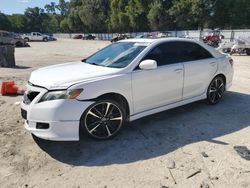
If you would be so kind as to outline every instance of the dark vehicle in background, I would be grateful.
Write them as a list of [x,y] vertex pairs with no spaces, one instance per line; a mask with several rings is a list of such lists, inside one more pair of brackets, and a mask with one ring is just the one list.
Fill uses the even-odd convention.
[[95,36],[91,34],[87,34],[85,37],[84,35],[82,39],[85,40],[95,40],[96,37]]
[[119,41],[125,39],[131,38],[131,37],[125,34],[118,34],[111,39],[111,43]]
[[48,36],[48,40],[51,41],[56,41],[57,40],[53,35],[53,33],[46,33],[44,34]]
[[146,38],[145,35],[138,35],[134,38]]
[[74,34],[73,39],[82,39],[83,37],[83,35],[79,34],[75,35]]
[[3,44],[8,44],[15,45],[17,47],[22,47],[29,46],[25,41],[25,40],[21,38],[21,36],[17,34],[12,32],[4,31],[0,30],[0,42],[1,46]]

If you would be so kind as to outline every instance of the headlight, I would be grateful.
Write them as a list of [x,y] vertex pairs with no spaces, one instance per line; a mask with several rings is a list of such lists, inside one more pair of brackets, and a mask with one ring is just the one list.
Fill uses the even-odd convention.
[[75,89],[71,90],[64,90],[52,91],[48,92],[44,95],[43,96],[40,100],[39,102],[49,101],[53,100],[62,99],[74,99],[78,96],[80,95],[83,90],[84,89]]

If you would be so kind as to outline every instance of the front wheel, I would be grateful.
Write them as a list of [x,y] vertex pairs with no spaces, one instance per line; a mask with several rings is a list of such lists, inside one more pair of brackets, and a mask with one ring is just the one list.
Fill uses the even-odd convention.
[[207,100],[209,104],[216,104],[220,101],[223,96],[225,89],[225,83],[222,77],[218,76],[219,77],[215,77],[210,84],[207,91]]
[[48,38],[44,38],[43,40],[44,42],[48,42]]
[[113,137],[118,134],[126,118],[125,117],[125,111],[123,107],[115,101],[111,100],[100,100],[93,104],[86,110],[81,119],[81,124],[86,133],[93,138],[101,140],[105,140]]

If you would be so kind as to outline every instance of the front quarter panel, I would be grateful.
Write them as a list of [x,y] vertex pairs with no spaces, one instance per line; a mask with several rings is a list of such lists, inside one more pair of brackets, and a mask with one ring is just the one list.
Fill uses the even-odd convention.
[[109,77],[102,78],[98,80],[91,81],[74,85],[70,88],[68,89],[81,88],[85,90],[77,97],[77,100],[90,100],[95,99],[104,94],[111,93],[116,93],[121,95],[125,97],[129,105],[130,111],[132,114],[133,112],[132,98],[131,91],[131,74],[129,73],[124,73],[126,74],[112,75]]

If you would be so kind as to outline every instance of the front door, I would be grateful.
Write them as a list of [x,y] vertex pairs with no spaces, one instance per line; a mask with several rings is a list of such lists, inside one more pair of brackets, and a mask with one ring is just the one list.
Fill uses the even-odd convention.
[[175,56],[175,46],[171,43],[163,43],[150,51],[142,60],[151,59],[157,61],[157,68],[152,70],[143,70],[136,68],[132,73],[132,88],[134,107],[134,112],[138,113],[169,104],[182,100],[183,82],[184,70],[183,63],[178,62],[178,60]]

